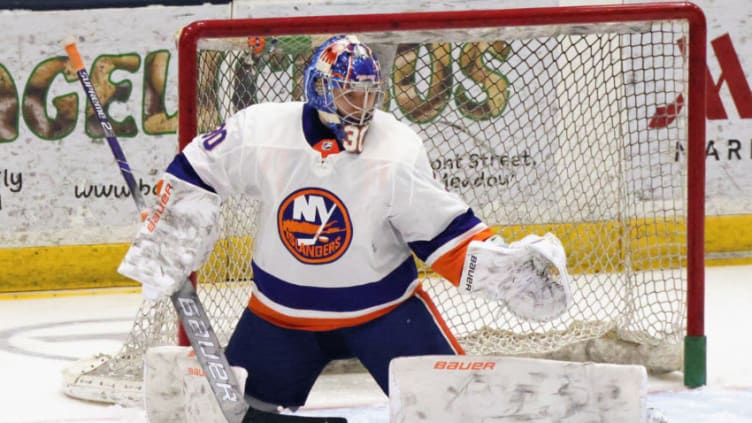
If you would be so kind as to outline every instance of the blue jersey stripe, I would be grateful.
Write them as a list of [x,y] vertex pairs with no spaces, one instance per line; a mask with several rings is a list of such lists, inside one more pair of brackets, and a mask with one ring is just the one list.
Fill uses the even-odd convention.
[[214,189],[203,181],[196,172],[183,153],[178,153],[165,171],[184,181],[216,194]]
[[262,294],[276,303],[286,307],[304,310],[313,310],[337,312],[347,312],[363,310],[368,308],[385,304],[401,297],[406,291],[409,286],[417,277],[417,270],[414,259],[410,257],[381,280],[351,287],[335,288],[310,287],[293,284],[272,276],[261,269],[252,260],[252,266],[255,284]]
[[432,239],[427,241],[416,241],[408,244],[410,248],[414,251],[417,257],[424,261],[435,251],[453,239],[465,233],[480,223],[480,219],[475,215],[471,208],[454,219],[442,232]]

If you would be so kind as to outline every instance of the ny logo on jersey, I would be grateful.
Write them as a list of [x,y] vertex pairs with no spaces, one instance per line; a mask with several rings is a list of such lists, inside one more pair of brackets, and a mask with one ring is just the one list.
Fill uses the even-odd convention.
[[304,188],[294,192],[283,200],[278,210],[278,232],[282,242],[290,253],[300,261],[307,264],[324,264],[332,262],[340,257],[347,250],[352,238],[352,226],[348,211],[340,199],[330,192],[319,188]]

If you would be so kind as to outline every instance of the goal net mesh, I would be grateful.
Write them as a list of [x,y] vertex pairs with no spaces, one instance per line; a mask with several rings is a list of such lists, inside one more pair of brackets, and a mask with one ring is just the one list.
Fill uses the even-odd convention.
[[[688,23],[681,19],[620,22],[614,22],[419,30],[349,31],[373,47],[389,80],[389,91],[384,108],[416,130],[424,140],[436,178],[467,201],[476,214],[510,242],[530,233],[554,232],[566,247],[575,303],[566,314],[547,324],[518,319],[498,303],[458,293],[456,288],[420,263],[420,277],[447,323],[469,354],[504,354],[643,364],[655,371],[680,370],[686,322],[687,252],[687,115],[682,102],[688,98],[688,65],[682,42],[688,38]],[[197,79],[179,82],[196,86],[194,121],[198,132],[209,132],[235,111],[257,102],[303,100],[303,71],[315,47],[331,34],[268,34],[250,31],[244,36],[206,38],[198,40]],[[240,195],[225,202],[221,216],[223,234],[212,255],[196,276],[201,298],[221,341],[225,343],[250,297],[253,276],[250,268],[258,204]],[[123,403],[139,401],[143,354],[148,347],[176,343],[176,316],[169,301],[141,308],[122,351],[79,363],[68,370],[66,390],[70,395]]]

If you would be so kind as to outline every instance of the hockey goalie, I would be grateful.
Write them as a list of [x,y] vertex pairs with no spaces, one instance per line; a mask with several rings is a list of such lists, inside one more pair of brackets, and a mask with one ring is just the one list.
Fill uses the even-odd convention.
[[144,297],[155,300],[168,296],[207,258],[215,240],[220,203],[234,194],[245,194],[261,201],[259,228],[251,264],[254,277],[253,292],[225,350],[230,364],[246,369],[245,394],[252,405],[263,410],[295,409],[303,404],[322,369],[333,359],[358,358],[385,393],[389,393],[389,364],[395,357],[463,354],[463,350],[420,285],[414,255],[459,289],[503,303],[512,312],[524,319],[547,320],[563,314],[572,302],[564,248],[554,234],[532,235],[508,244],[480,219],[460,196],[445,190],[434,178],[423,143],[414,130],[380,108],[384,95],[384,83],[379,61],[371,49],[352,35],[339,35],[328,39],[316,50],[305,72],[305,102],[255,104],[238,112],[213,131],[198,136],[176,156],[164,173],[159,203],[144,224],[119,268],[121,273],[142,283]]

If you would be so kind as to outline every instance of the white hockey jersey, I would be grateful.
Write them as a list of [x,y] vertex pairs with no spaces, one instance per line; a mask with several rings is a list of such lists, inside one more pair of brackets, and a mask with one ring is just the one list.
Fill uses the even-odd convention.
[[222,199],[241,192],[260,200],[259,230],[255,240],[253,257],[254,287],[249,306],[257,314],[278,325],[306,330],[324,330],[353,325],[378,317],[413,295],[419,286],[413,253],[456,284],[461,270],[467,243],[473,239],[485,239],[491,235],[490,229],[476,217],[460,197],[447,191],[434,178],[423,144],[415,132],[389,114],[377,111],[370,126],[362,154],[339,153],[327,155],[310,147],[304,115],[304,103],[261,103],[240,111],[214,132],[196,137],[169,168],[168,172],[200,189],[215,191]]

